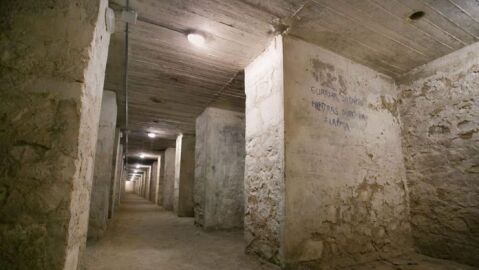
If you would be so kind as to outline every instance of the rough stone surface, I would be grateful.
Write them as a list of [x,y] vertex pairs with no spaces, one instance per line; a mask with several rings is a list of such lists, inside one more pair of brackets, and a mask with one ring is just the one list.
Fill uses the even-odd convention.
[[284,185],[284,140],[283,85],[283,60],[282,41],[281,37],[277,37],[261,56],[255,59],[245,70],[246,114],[245,112],[246,124],[245,138],[246,144],[245,173],[245,215],[244,219],[245,237],[247,244],[246,251],[260,256],[275,263],[280,263],[281,253],[281,228],[283,219]]
[[151,169],[151,186],[148,198],[149,201],[154,202],[155,202],[155,199],[157,190],[158,180],[158,161],[156,161],[152,164]]
[[410,192],[411,218],[413,235],[417,249],[422,253],[431,256],[454,260],[472,265],[479,266],[479,44],[475,44],[423,66],[411,72],[401,80],[400,88],[402,97],[401,116],[403,123],[403,146]]
[[165,152],[163,152],[165,151],[161,152],[158,158],[158,182],[156,196],[155,203],[159,205],[163,205],[163,192],[165,184]]
[[277,37],[270,47],[246,68],[245,81],[247,98],[246,105],[246,210],[245,225],[248,250],[286,267],[347,267],[358,263],[411,251],[412,247],[409,223],[407,190],[401,145],[399,115],[395,85],[392,79],[330,52],[308,43],[288,37],[284,39]]
[[98,131],[96,148],[94,172],[91,195],[89,216],[88,239],[96,239],[100,238],[106,229],[110,209],[110,193],[113,187],[112,185],[113,157],[115,145],[115,132],[117,111],[116,94],[110,91],[104,91],[102,100],[100,118]]
[[104,17],[107,1],[86,0],[71,2],[65,1],[7,0],[2,2],[0,10],[0,96],[1,103],[0,110],[0,269],[77,270],[78,261],[85,244],[88,220],[89,201],[97,132],[109,36],[104,28]]
[[109,203],[108,218],[112,218],[115,210],[119,204],[119,200],[118,196],[120,187],[120,176],[121,170],[120,172],[122,158],[121,139],[121,131],[116,127],[115,134],[114,149],[112,162],[111,185]]
[[114,192],[114,209],[116,209],[119,205],[121,201],[121,196],[124,183],[123,176],[123,172],[124,172],[123,168],[124,164],[123,153],[123,146],[121,143],[121,137],[119,141],[118,140],[118,145],[116,158],[114,176],[114,180],[116,184],[116,188]]
[[302,262],[319,267],[346,266],[412,251],[406,179],[401,144],[401,133],[397,106],[396,87],[392,79],[340,56],[303,41],[286,37],[284,41],[285,143],[285,200],[284,251],[285,265]]
[[181,134],[177,137],[176,146],[175,166],[174,189],[174,195],[173,204],[174,212],[180,217],[194,217],[193,206],[194,206],[193,199],[195,160],[195,135],[187,135]]
[[245,124],[244,113],[209,107],[196,120],[196,146],[194,193],[195,209],[195,222],[207,229],[231,229],[243,227],[244,205],[244,170],[245,148]]
[[174,185],[175,179],[175,160],[176,148],[169,148],[165,150],[165,167],[164,178],[163,201],[163,208],[167,210],[173,210]]

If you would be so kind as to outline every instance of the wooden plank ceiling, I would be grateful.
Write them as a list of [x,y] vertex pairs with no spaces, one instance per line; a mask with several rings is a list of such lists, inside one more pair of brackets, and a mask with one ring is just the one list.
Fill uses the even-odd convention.
[[[479,0],[268,0],[130,0],[130,7],[138,12],[138,22],[130,27],[129,76],[129,153],[135,157],[141,152],[156,152],[175,145],[176,133],[195,133],[195,119],[206,107],[211,105],[244,111],[243,68],[261,53],[275,34],[286,29],[284,34],[294,36],[328,49],[394,78],[418,66],[478,41],[479,37]],[[112,36],[105,85],[105,89],[117,91],[119,99],[119,126],[123,126],[125,117],[124,110],[123,81],[124,23],[117,19],[117,29]],[[204,32],[207,40],[203,47],[195,47],[187,41],[185,33],[192,30]],[[110,0],[110,6],[117,11],[117,18],[125,5],[125,0]],[[408,16],[417,11],[424,11],[424,17],[418,20],[411,20]],[[146,136],[146,132],[154,132],[160,137],[152,140]]]

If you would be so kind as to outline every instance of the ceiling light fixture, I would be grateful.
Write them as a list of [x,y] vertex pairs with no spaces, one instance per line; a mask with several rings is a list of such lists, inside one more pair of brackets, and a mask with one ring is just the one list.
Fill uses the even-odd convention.
[[156,136],[156,134],[151,132],[147,133],[148,137],[151,138],[155,138]]
[[203,46],[205,42],[206,39],[205,39],[204,35],[201,34],[197,32],[192,32],[187,34],[187,38],[189,42],[196,46]]
[[417,20],[422,19],[420,18],[424,17],[425,13],[424,11],[417,11],[413,13],[409,16],[409,19],[414,21]]
[[137,164],[135,167],[138,169],[139,167],[140,169],[140,165]]
[[140,154],[140,158],[142,159],[145,158],[145,154]]

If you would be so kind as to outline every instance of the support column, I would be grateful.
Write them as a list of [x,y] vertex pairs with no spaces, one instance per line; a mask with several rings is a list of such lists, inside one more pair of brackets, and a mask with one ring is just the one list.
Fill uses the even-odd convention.
[[159,205],[163,205],[163,199],[164,181],[165,161],[165,153],[163,152],[162,151],[158,158],[157,165],[158,163],[157,172],[158,178],[155,197],[155,204]]
[[0,269],[74,270],[78,268],[79,258],[85,245],[88,220],[88,212],[97,132],[105,69],[110,35],[106,32],[104,15],[108,0],[86,0],[78,3],[37,1],[29,0],[24,1],[4,0],[0,9],[1,20],[0,25],[2,56],[0,62],[0,190]]
[[157,189],[158,177],[158,160],[154,162],[153,163],[151,167],[151,178],[150,191],[148,195],[148,200],[152,202],[155,202],[156,193]]
[[96,239],[100,238],[106,229],[110,208],[110,195],[112,187],[112,169],[114,149],[117,146],[114,144],[117,110],[116,93],[109,91],[104,91],[102,101],[100,119],[96,149],[94,173],[90,207],[88,234],[88,239]]
[[108,218],[112,218],[117,205],[117,195],[119,188],[119,172],[118,168],[121,157],[121,146],[120,142],[121,138],[121,133],[118,127],[115,131],[115,139],[112,164],[111,185],[109,199],[109,205]]
[[248,250],[284,267],[325,268],[349,268],[350,265],[410,251],[412,247],[408,219],[408,207],[398,114],[395,84],[391,78],[309,43],[289,37],[278,36],[266,50],[246,68],[245,75],[246,100],[245,233]]
[[148,199],[149,191],[150,187],[151,173],[151,166],[147,166],[144,172],[143,188],[141,196],[146,199]]
[[121,202],[121,195],[124,191],[124,179],[123,172],[124,174],[123,166],[124,168],[123,153],[123,146],[120,141],[119,147],[119,151],[117,156],[116,173],[116,178],[118,188],[117,188],[115,196],[115,208],[119,207],[119,206]]
[[194,188],[195,216],[195,222],[206,229],[230,229],[243,227],[244,205],[244,191],[245,125],[244,113],[215,108],[207,108],[196,120],[196,161]]
[[176,145],[175,168],[174,195],[174,204],[173,202],[174,212],[180,217],[194,217],[193,206],[193,192],[195,161],[195,135],[188,135],[180,134],[177,138]]
[[164,178],[163,201],[163,208],[167,210],[173,210],[174,187],[175,177],[175,162],[176,148],[168,148],[165,152],[165,169]]

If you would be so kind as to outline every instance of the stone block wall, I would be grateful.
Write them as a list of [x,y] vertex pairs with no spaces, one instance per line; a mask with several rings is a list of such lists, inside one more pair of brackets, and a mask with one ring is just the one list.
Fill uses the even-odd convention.
[[244,120],[244,113],[209,107],[196,119],[196,146],[194,193],[195,211],[195,222],[206,229],[231,229],[243,227],[244,205],[244,161],[245,157]]
[[268,48],[245,69],[246,118],[245,141],[246,156],[245,161],[245,206],[244,227],[248,253],[256,254],[272,262],[280,263],[282,251],[282,231],[284,211],[284,140],[283,61],[283,46],[281,37],[276,37]]
[[165,167],[164,178],[163,201],[163,208],[167,210],[173,210],[174,187],[175,177],[175,162],[176,148],[169,148],[165,150]]
[[298,263],[319,267],[344,267],[367,261],[398,255],[413,250],[410,233],[407,190],[401,143],[401,137],[397,93],[394,81],[389,77],[314,45],[291,37],[285,37],[284,42],[285,172],[284,255],[285,265]]
[[155,203],[159,205],[163,205],[163,192],[165,185],[165,151],[161,152],[158,158],[158,182]]
[[157,190],[158,178],[158,162],[156,161],[152,163],[151,170],[151,184],[150,191],[148,195],[148,200],[150,200],[152,202],[156,201],[155,200]]
[[403,143],[410,194],[412,232],[418,251],[430,256],[453,260],[472,265],[479,266],[479,93],[479,44],[475,44],[436,60],[413,71],[400,79],[401,107]]
[[101,237],[106,229],[109,214],[111,206],[110,203],[110,195],[113,189],[112,182],[113,161],[115,132],[117,112],[116,92],[108,91],[104,91],[101,107],[100,119],[98,131],[96,148],[94,172],[90,204],[88,234],[88,239],[97,239]]
[[245,231],[248,250],[285,267],[347,267],[357,263],[405,253],[412,250],[409,221],[407,189],[401,145],[397,92],[394,81],[388,77],[314,45],[289,37],[276,37],[268,49],[248,66],[245,71],[246,100]]
[[193,208],[193,197],[194,181],[195,159],[195,135],[190,135],[181,134],[177,136],[176,144],[175,167],[174,187],[173,210],[180,217],[194,217]]
[[89,0],[72,2],[66,1],[7,0],[2,2],[0,10],[0,48],[2,55],[0,62],[0,146],[0,269],[73,270],[78,268],[79,258],[85,245],[87,229],[89,202],[94,161],[96,139],[109,39],[109,35],[105,29],[105,10],[108,0],[97,1]]

